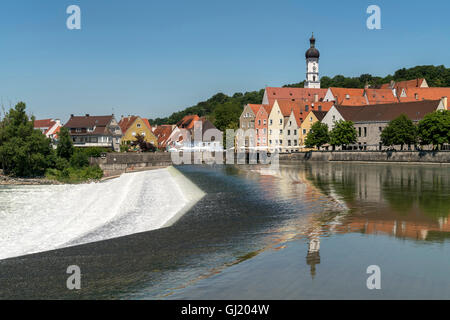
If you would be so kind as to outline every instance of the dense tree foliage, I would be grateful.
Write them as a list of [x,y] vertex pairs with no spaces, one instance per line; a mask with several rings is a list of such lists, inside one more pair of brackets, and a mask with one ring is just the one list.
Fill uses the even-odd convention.
[[98,179],[102,177],[103,173],[99,167],[93,167],[89,166],[88,153],[83,150],[74,150],[68,131],[63,128],[60,133],[60,140],[56,151],[53,149],[51,141],[39,130],[34,129],[34,116],[30,119],[26,113],[26,104],[20,101],[14,108],[10,109],[3,119],[0,123],[0,163],[5,175],[20,177],[36,177],[45,175],[50,178],[68,182],[80,182],[89,179]]
[[419,122],[417,131],[421,145],[432,145],[436,148],[440,147],[444,144],[450,143],[450,111],[446,110],[441,110],[428,114]]
[[334,127],[329,134],[330,136],[330,145],[335,146],[340,146],[345,147],[351,144],[356,143],[357,139],[357,132],[352,121],[341,121],[336,122]]
[[152,143],[148,142],[145,140],[145,136],[141,134],[137,134],[135,137],[136,140],[135,140],[131,142],[131,146],[136,147],[138,147],[140,151],[145,152],[155,152],[158,150],[157,149]]
[[29,177],[42,175],[49,166],[53,165],[54,159],[52,152],[51,141],[38,130],[34,130],[34,118],[30,119],[25,112],[26,106],[24,102],[19,102],[16,106],[7,113],[0,125],[0,162],[5,174],[14,176]]
[[404,145],[415,145],[417,140],[417,129],[413,122],[409,119],[403,114],[397,118],[389,122],[388,126],[384,128],[381,134],[381,141],[384,146],[391,146],[400,145],[402,151]]
[[69,130],[67,128],[63,127],[60,130],[59,137],[59,141],[57,147],[57,155],[62,158],[69,160],[72,156],[74,152],[74,149],[73,142],[69,134]]
[[320,122],[321,121],[316,121],[312,126],[305,140],[305,146],[308,148],[312,148],[316,147],[318,149],[329,142],[329,138],[328,125]]

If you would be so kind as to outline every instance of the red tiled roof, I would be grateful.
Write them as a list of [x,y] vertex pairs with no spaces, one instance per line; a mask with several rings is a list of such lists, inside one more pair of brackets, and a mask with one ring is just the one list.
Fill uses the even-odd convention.
[[128,116],[130,117],[126,117],[122,118],[119,122],[119,125],[124,135],[130,127],[131,127],[138,117],[136,116]]
[[[420,88],[425,80],[424,78],[420,78],[416,79],[405,81],[394,82],[394,88],[398,89],[407,88]],[[388,84],[383,84],[381,87],[381,89],[386,89],[391,88],[391,83],[386,83]]]
[[157,137],[158,141],[158,144],[159,148],[165,148],[167,144],[167,141],[172,133],[173,129],[172,125],[159,125],[161,126],[157,126],[153,133]]
[[201,118],[197,115],[187,115],[181,120],[177,123],[177,127],[182,128],[189,129],[193,128],[195,121],[197,121]]
[[344,106],[354,106],[367,105],[367,101],[364,95],[364,89],[350,88],[341,88],[331,87],[330,89],[335,99],[336,104]]
[[85,128],[98,126],[102,126],[104,127],[108,125],[112,120],[113,119],[113,115],[108,115],[106,116],[74,116],[70,118],[68,122],[64,125],[64,127],[71,128]]
[[272,106],[275,100],[281,101],[284,100],[288,100],[294,102],[305,101],[314,102],[317,94],[317,100],[319,101],[323,100],[327,92],[327,89],[321,89],[299,88],[288,88],[270,87],[266,87],[266,93],[269,104]]
[[[404,102],[407,101],[433,100],[440,99],[444,97],[450,98],[450,88],[442,87],[430,87],[428,88],[409,88],[405,89],[406,94],[407,98],[400,98],[400,101]],[[417,94],[417,99],[415,98]],[[400,91],[399,94],[400,96]]]
[[142,119],[144,123],[149,129],[151,132],[152,130],[152,126],[150,124],[148,119],[146,118],[142,118]]
[[371,105],[374,104],[392,103],[396,103],[399,101],[398,100],[394,95],[391,89],[364,89],[367,99]]
[[248,105],[251,109],[255,115],[256,115],[259,110],[262,106],[261,104],[248,104]]
[[41,120],[35,120],[34,123],[34,128],[49,128],[53,127],[56,123],[53,119],[45,119]]

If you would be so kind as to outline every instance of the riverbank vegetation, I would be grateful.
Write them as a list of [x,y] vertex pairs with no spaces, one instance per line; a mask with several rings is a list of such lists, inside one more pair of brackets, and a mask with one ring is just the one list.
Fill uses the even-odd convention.
[[97,148],[79,149],[74,148],[72,141],[66,128],[62,128],[59,135],[59,140],[56,150],[54,149],[51,141],[39,130],[34,129],[34,117],[27,117],[25,103],[19,102],[16,106],[8,111],[4,118],[0,123],[0,165],[4,175],[12,177],[23,178],[31,178],[42,177],[67,183],[77,183],[92,180],[97,180],[103,177],[103,171],[97,166],[89,166],[89,156],[99,156],[104,151]]

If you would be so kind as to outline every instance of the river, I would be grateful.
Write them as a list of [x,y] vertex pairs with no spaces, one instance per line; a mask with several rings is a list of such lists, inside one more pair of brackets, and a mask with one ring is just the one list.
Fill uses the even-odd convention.
[[[277,171],[258,166],[185,166],[177,168],[205,194],[192,208],[170,227],[100,241],[92,234],[93,242],[12,258],[0,260],[0,298],[117,299],[450,299],[450,221],[450,166],[393,164],[321,163],[283,163]],[[66,287],[66,268],[71,265],[78,265],[82,272],[82,290],[69,291]],[[367,268],[373,265],[379,266],[381,273],[381,290],[367,289]],[[132,199],[133,210],[152,216],[151,196]],[[20,230],[21,221],[9,220],[12,230]],[[5,206],[4,189],[0,189],[0,206]],[[74,203],[61,203],[61,209],[75,207]],[[116,197],[123,196],[123,188],[117,191]],[[50,193],[52,186],[40,186]],[[10,203],[18,200],[9,193]],[[0,220],[3,234],[7,225]],[[17,198],[23,196],[18,189]]]

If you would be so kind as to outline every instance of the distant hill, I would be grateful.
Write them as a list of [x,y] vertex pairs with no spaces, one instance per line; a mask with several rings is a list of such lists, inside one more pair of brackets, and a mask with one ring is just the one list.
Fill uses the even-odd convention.
[[[230,128],[238,128],[240,115],[243,109],[243,106],[249,103],[257,104],[261,103],[264,93],[264,89],[260,89],[262,90],[243,93],[235,93],[232,97],[222,93],[217,94],[205,101],[201,102],[196,105],[174,113],[166,118],[158,118],[149,120],[152,125],[171,124],[175,124],[186,115],[193,114],[206,117],[213,122],[218,129],[223,130]],[[411,80],[419,78],[425,78],[430,87],[450,87],[450,68],[446,68],[443,65],[439,66],[428,65],[430,66],[418,66],[407,69],[405,68],[397,70],[393,75],[388,75],[385,77],[376,77],[369,74],[363,74],[358,77],[346,77],[342,75],[338,75],[331,78],[324,75],[321,79],[321,88],[333,87],[356,88],[363,88],[367,84],[374,88],[378,88],[384,83],[388,83],[392,80],[397,81]],[[304,87],[304,81],[299,83],[286,85],[283,87]]]

